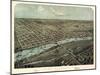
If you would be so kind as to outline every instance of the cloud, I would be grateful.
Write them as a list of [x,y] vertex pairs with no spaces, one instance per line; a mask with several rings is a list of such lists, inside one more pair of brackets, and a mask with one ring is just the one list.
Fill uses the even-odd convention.
[[32,4],[18,4],[17,6],[16,4],[15,13],[15,17],[18,18],[31,18],[46,19],[66,19],[81,20],[93,20],[93,13],[92,9],[87,7],[88,8],[84,7],[79,7],[65,6],[58,6],[50,5],[52,6],[48,5],[44,5]]
[[45,11],[45,8],[41,6],[38,6],[38,10],[37,8],[38,12],[41,12]]
[[64,16],[65,14],[63,11],[63,10],[58,9],[50,8],[53,14],[54,14],[58,16]]

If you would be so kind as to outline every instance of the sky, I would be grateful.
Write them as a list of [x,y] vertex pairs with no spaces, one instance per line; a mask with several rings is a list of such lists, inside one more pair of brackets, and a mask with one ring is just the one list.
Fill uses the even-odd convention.
[[57,6],[53,5],[47,5],[33,4],[17,4],[15,7],[15,13],[14,11],[15,17],[16,18],[29,18],[44,19],[65,19],[80,20],[93,20],[93,12],[92,8],[86,7],[77,7],[73,6],[75,7],[71,6],[59,6],[55,5]]

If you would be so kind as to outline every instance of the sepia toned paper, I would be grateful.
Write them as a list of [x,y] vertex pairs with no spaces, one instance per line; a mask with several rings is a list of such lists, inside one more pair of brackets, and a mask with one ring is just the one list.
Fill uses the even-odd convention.
[[95,69],[95,6],[85,5],[81,5],[63,4],[49,3],[33,2],[25,1],[27,2],[21,1],[12,1],[12,74],[25,73],[47,72],[63,71],[72,70],[80,70],[91,69]]

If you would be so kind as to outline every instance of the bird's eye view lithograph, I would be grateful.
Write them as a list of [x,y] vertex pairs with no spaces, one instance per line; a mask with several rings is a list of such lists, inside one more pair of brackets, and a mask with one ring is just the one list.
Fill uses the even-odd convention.
[[91,69],[95,69],[95,8],[94,6],[76,5],[66,4],[62,4],[34,2],[24,2],[12,1],[12,73],[28,73],[33,72],[31,73],[38,72],[48,72],[57,71],[74,70]]

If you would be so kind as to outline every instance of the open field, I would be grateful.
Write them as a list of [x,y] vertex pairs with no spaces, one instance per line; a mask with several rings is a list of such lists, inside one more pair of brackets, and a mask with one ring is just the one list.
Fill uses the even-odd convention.
[[20,18],[15,18],[14,30],[15,34],[15,68],[21,68],[38,67],[56,66],[60,66],[65,65],[65,66],[70,65],[80,65],[89,64],[93,64],[93,38],[93,21],[77,20],[65,20],[47,19],[34,19],[26,18],[28,19]]

